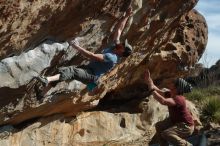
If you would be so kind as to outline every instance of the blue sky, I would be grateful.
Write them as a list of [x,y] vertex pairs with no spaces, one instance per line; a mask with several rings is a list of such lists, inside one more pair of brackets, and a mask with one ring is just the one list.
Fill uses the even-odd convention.
[[220,60],[220,7],[220,0],[199,0],[199,1],[196,7],[194,8],[197,10],[204,16],[207,22],[208,26],[208,32],[209,30],[208,37],[208,43],[206,48],[206,52],[203,55],[199,62],[203,63],[206,67],[209,67],[214,64],[219,58]]

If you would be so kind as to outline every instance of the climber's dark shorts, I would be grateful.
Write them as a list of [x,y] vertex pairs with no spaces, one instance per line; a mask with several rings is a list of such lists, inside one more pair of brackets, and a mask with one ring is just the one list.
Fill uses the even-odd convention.
[[75,80],[73,79],[83,82],[85,84],[92,83],[90,82],[94,82],[96,81],[98,77],[94,75],[91,69],[85,67],[87,66],[85,66],[82,68],[74,66],[70,66],[66,67],[62,67],[58,68],[58,72],[60,73],[60,81],[69,80]]

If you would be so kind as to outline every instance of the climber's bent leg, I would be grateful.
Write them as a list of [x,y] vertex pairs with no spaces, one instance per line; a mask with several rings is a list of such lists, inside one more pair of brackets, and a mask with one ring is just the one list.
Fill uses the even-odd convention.
[[176,146],[190,146],[193,144],[191,144],[184,139],[186,138],[192,134],[194,129],[194,128],[189,126],[186,124],[182,122],[180,123],[178,123],[169,128],[165,130],[161,133],[162,137],[171,143]]
[[169,145],[167,140],[162,137],[161,133],[165,130],[172,126],[172,122],[171,122],[170,118],[167,118],[162,121],[157,122],[155,126],[156,130],[156,135],[155,135],[158,140],[158,141],[160,145],[161,146],[167,146]]
[[74,66],[70,66],[68,67],[62,67],[58,69],[59,71],[60,76],[59,79],[61,81],[68,80],[72,80],[74,79],[82,82],[86,84],[90,83],[91,82],[95,82],[97,79],[98,78],[94,75],[93,75],[91,70],[82,68],[78,68]]

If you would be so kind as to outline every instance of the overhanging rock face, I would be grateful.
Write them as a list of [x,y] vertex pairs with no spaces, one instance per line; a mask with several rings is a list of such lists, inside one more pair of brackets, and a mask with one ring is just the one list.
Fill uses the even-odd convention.
[[[0,12],[3,14],[0,18],[0,58],[2,59],[0,63],[0,94],[1,104],[0,125],[5,125],[7,124],[16,125],[31,119],[44,117],[56,114],[60,114],[66,117],[74,116],[83,111],[90,110],[101,104],[99,99],[119,100],[122,102],[135,99],[137,104],[141,102],[141,97],[145,97],[147,89],[142,76],[145,69],[149,68],[153,78],[157,83],[163,84],[165,79],[185,75],[191,69],[201,56],[207,44],[207,26],[205,20],[197,11],[192,9],[196,4],[197,0],[189,0],[185,1],[179,0],[175,1],[169,0],[164,1],[150,0],[146,1],[138,0],[131,1],[125,0],[99,0],[95,1],[89,0],[72,1],[68,0],[43,2],[39,1],[34,2],[22,0],[18,2],[13,1],[9,3],[5,2],[1,6]],[[97,92],[90,94],[82,83],[76,81],[64,82],[59,83],[44,90],[44,100],[38,100],[40,84],[33,78],[41,74],[50,75],[56,73],[57,68],[61,66],[76,65],[82,65],[88,62],[73,48],[66,41],[75,37],[80,37],[80,45],[94,52],[99,52],[110,42],[115,25],[130,4],[134,10],[134,14],[129,20],[122,36],[122,42],[126,37],[134,48],[132,55],[126,59],[122,59],[121,62],[105,75],[101,77]],[[129,109],[129,105],[122,108]]]

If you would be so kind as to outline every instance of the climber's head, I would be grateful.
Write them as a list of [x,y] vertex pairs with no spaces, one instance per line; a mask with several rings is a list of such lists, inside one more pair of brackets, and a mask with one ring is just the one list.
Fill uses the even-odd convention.
[[118,44],[116,44],[115,51],[116,54],[122,57],[127,57],[131,54],[132,50],[132,46],[128,43],[127,38],[124,43],[120,44],[122,43]]
[[176,78],[178,79],[173,80],[168,83],[168,88],[170,89],[171,93],[171,94],[175,96],[176,95],[181,95],[185,93],[191,92],[192,88],[191,84],[188,83],[188,82],[181,78]]

